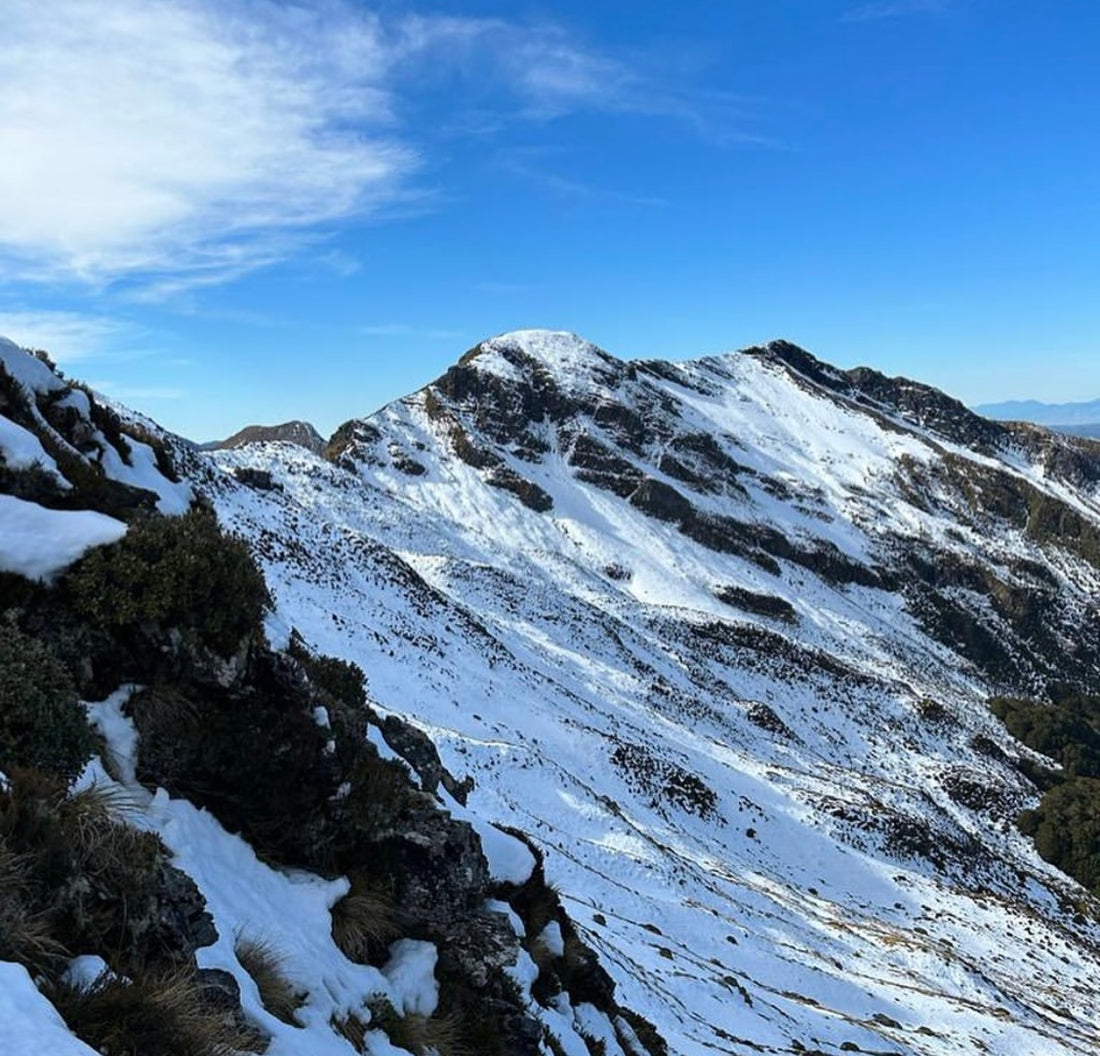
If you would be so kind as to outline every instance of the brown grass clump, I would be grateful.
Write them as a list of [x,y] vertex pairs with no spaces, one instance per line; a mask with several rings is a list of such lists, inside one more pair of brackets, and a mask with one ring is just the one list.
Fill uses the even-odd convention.
[[373,963],[401,933],[392,898],[385,887],[353,875],[350,892],[332,906],[332,936],[337,947],[351,960],[366,964]]
[[[26,910],[26,920],[5,929],[9,948],[27,947],[24,962],[37,967],[56,948],[101,950],[118,965],[139,970],[148,955],[158,955],[157,936],[148,930],[160,913],[159,888],[169,856],[157,836],[127,825],[120,815],[130,807],[127,795],[98,785],[70,794],[58,776],[32,770],[12,770],[8,789],[0,791],[0,841],[8,855],[0,897],[8,907],[8,916],[17,914],[20,906]],[[16,939],[20,927],[27,932],[22,939]],[[49,942],[40,932],[49,930]]]
[[48,995],[70,1029],[90,1046],[111,1056],[229,1056],[242,1051],[258,1052],[256,1038],[219,1012],[203,1004],[200,991],[186,970],[177,970],[166,973],[150,973],[131,982],[105,973],[89,984],[78,986],[63,984],[54,987]]
[[335,1032],[346,1039],[356,1051],[361,1053],[365,1052],[365,1044],[368,1027],[359,1016],[352,1012],[343,1017],[333,1016],[330,1020],[330,1025]]
[[258,939],[239,936],[235,944],[235,953],[239,962],[256,984],[262,1003],[267,1011],[289,1025],[301,1026],[295,1015],[305,1002],[307,995],[298,990],[287,977],[285,971],[285,958],[266,941]]
[[64,946],[53,937],[48,915],[33,908],[30,896],[33,884],[33,862],[30,856],[17,854],[8,847],[5,840],[0,836],[0,960],[17,962],[38,971],[60,965],[64,959]]
[[412,1012],[404,1016],[399,1015],[388,1000],[380,998],[370,1005],[372,1015],[370,1027],[384,1031],[392,1044],[421,1056],[473,1056],[472,1050],[466,1045],[462,1017],[455,1013],[426,1017]]

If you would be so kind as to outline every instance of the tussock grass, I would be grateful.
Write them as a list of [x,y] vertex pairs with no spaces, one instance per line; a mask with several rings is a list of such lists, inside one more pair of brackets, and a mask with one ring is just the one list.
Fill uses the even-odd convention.
[[134,807],[128,794],[107,786],[92,786],[70,794],[61,778],[41,771],[12,769],[8,787],[0,791],[0,846],[4,851],[0,882],[0,920],[0,940],[14,960],[47,974],[61,954],[96,951],[118,970],[135,975],[151,964],[180,957],[170,925],[161,923],[167,902],[163,887],[172,869],[168,852],[157,836],[126,823],[125,816]]
[[70,1029],[91,1047],[111,1056],[232,1056],[237,1052],[260,1052],[255,1036],[221,1013],[205,1005],[199,990],[186,970],[147,974],[131,982],[105,973],[88,985],[59,984],[48,995]]
[[332,906],[332,936],[337,947],[351,960],[361,963],[371,963],[383,954],[390,943],[400,936],[401,932],[392,898],[386,888],[353,875],[351,891]]
[[251,937],[238,936],[234,948],[237,959],[256,984],[262,1002],[267,1011],[289,1025],[300,1026],[295,1014],[305,1002],[307,995],[298,990],[285,974],[285,957],[267,941]]
[[393,1045],[406,1049],[418,1056],[474,1056],[473,1050],[466,1044],[462,1017],[457,1013],[452,1013],[427,1017],[413,1013],[402,1016],[397,1013],[390,1002],[384,999],[378,999],[370,1005],[372,1016],[370,1027],[383,1030]]
[[164,678],[158,678],[131,696],[128,707],[135,716],[140,713],[143,726],[150,726],[158,731],[181,730],[193,731],[199,724],[200,716],[198,707],[186,696],[178,685]]
[[65,949],[53,936],[48,915],[33,908],[30,898],[33,882],[33,859],[28,855],[15,853],[0,836],[0,960],[17,962],[29,966],[36,972],[60,965],[64,959]]
[[350,1013],[342,1017],[333,1016],[330,1020],[330,1025],[335,1032],[346,1039],[357,1052],[364,1053],[365,1049],[366,1036],[369,1028],[357,1014]]

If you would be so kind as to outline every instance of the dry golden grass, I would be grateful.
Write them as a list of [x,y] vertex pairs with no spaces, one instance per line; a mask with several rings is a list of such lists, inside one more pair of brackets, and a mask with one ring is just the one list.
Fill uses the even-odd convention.
[[388,892],[381,886],[353,877],[351,891],[332,906],[332,937],[338,948],[351,960],[362,963],[369,963],[383,952],[388,944],[400,936],[394,904]]
[[232,1056],[237,1052],[261,1052],[255,1036],[219,1012],[203,1004],[200,992],[185,969],[170,972],[148,974],[131,982],[119,979],[106,973],[88,985],[76,986],[62,984],[52,989],[48,995],[70,1029],[92,1047],[111,1056]]
[[369,1028],[359,1017],[352,1012],[343,1017],[333,1016],[330,1020],[330,1025],[336,1033],[343,1037],[354,1047],[356,1051],[361,1053],[365,1052],[365,1040]]
[[256,984],[262,1003],[268,1012],[290,1025],[300,1025],[295,1015],[305,1002],[306,995],[298,990],[287,977],[285,971],[285,958],[266,941],[254,938],[238,936],[235,945],[235,953],[239,962]]
[[419,1056],[474,1056],[466,1043],[462,1017],[456,1013],[426,1017],[413,1012],[401,1017],[387,1000],[379,999],[371,1004],[371,1028],[383,1030],[393,1045],[403,1048]]
[[29,891],[33,882],[33,860],[30,855],[17,854],[8,847],[4,839],[0,836],[0,960],[19,962],[39,971],[58,964],[64,959],[65,949],[52,935],[49,918],[45,912],[34,912],[29,901]]

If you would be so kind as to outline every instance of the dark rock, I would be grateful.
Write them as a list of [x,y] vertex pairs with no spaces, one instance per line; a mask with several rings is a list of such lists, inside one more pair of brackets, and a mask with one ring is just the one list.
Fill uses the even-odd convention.
[[208,968],[195,971],[194,979],[203,1000],[208,1006],[224,1011],[238,1009],[240,1005],[240,989],[235,977],[226,970]]
[[454,820],[428,800],[421,806],[401,811],[373,841],[378,861],[393,878],[395,901],[406,915],[433,934],[446,934],[455,921],[463,919],[481,905],[491,889],[488,867],[482,852],[479,837],[468,823]]
[[735,608],[758,615],[770,617],[792,624],[797,622],[797,615],[790,603],[776,596],[757,593],[743,588],[728,585],[719,587],[714,593],[717,599]]
[[516,964],[520,947],[510,921],[504,914],[492,912],[480,912],[468,915],[452,924],[446,931],[439,951],[439,970],[441,975],[458,975],[475,988],[484,989],[505,969]]
[[625,498],[632,494],[645,477],[643,472],[600,442],[587,434],[582,433],[573,440],[568,456],[568,463],[577,468],[577,478]]
[[691,502],[669,485],[648,477],[631,493],[628,500],[633,506],[658,519],[675,523],[680,523],[690,518],[694,512]]
[[380,729],[387,744],[404,759],[420,777],[422,788],[433,795],[440,784],[460,803],[465,805],[469,791],[473,789],[473,779],[468,776],[459,783],[443,765],[434,744],[427,734],[394,715],[388,715],[381,722]]
[[223,1021],[234,1028],[234,1035],[251,1043],[246,1051],[265,1052],[270,1042],[270,1035],[247,1019],[241,1007],[239,986],[233,974],[223,970],[206,968],[197,970],[192,978],[198,990],[199,1001],[205,1009],[219,1015]]
[[790,728],[768,704],[758,701],[752,703],[746,711],[746,717],[755,725],[767,731],[778,735],[786,739],[793,740],[795,736]]
[[236,480],[241,483],[259,490],[267,491],[276,490],[283,490],[282,485],[273,481],[270,471],[249,467],[239,466],[234,469],[233,474]]
[[508,467],[500,465],[492,469],[485,478],[489,485],[515,494],[525,506],[537,512],[546,512],[553,508],[553,499],[543,488],[520,475]]
[[392,455],[392,464],[398,471],[410,476],[421,476],[426,474],[427,470],[425,466],[411,457],[402,454]]

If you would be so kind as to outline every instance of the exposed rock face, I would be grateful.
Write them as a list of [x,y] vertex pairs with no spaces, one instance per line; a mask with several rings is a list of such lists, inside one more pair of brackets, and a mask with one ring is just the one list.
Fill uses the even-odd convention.
[[405,759],[420,778],[423,789],[433,795],[441,784],[459,803],[465,805],[467,796],[472,789],[472,779],[468,776],[462,781],[457,781],[441,763],[437,749],[427,734],[395,715],[388,715],[380,723],[381,733],[390,747]]
[[804,350],[786,341],[774,341],[761,348],[748,349],[748,353],[783,363],[824,390],[853,400],[867,407],[898,415],[905,420],[969,447],[987,450],[1003,445],[1009,434],[1003,425],[976,414],[959,401],[929,386],[904,378],[890,378],[876,371],[863,367],[842,371],[821,362]]
[[[995,678],[1022,677],[1037,685],[1050,676],[1051,626],[1079,639],[1066,674],[1086,679],[1100,657],[1092,619],[1078,622],[1083,609],[1067,610],[1054,594],[1025,604],[1008,600],[1019,588],[989,568],[968,585],[969,596],[948,595],[908,560],[912,544],[880,532],[869,552],[846,554],[824,531],[780,529],[759,506],[762,495],[787,503],[824,522],[836,517],[812,489],[801,495],[797,480],[777,478],[748,463],[738,438],[684,428],[684,401],[694,395],[715,398],[738,373],[736,357],[717,357],[685,365],[621,361],[574,336],[519,333],[482,343],[404,407],[419,408],[449,436],[455,455],[481,475],[485,483],[513,491],[532,510],[552,513],[555,501],[536,468],[563,454],[579,481],[605,490],[709,549],[742,557],[777,577],[783,563],[793,563],[833,583],[900,589],[924,628]],[[984,455],[1021,452],[1053,479],[1078,488],[1093,488],[1100,478],[1100,450],[1087,441],[985,420],[942,392],[908,379],[891,379],[867,368],[839,371],[786,341],[739,352],[788,377],[792,383],[902,437],[911,436],[933,452],[933,461],[899,458],[896,474],[904,494],[931,511],[930,499],[971,525],[992,524],[995,530],[1022,528],[1037,544],[1070,550],[1093,562],[1100,561],[1094,527],[1059,496],[1016,473],[942,448],[941,444],[962,445]],[[380,471],[391,463],[381,448],[402,446],[383,426],[385,413],[370,423],[349,424],[340,431],[345,438],[328,456]],[[727,497],[742,515],[713,512],[712,496]],[[853,501],[862,501],[859,487],[853,487]]]
[[[138,779],[202,807],[292,877],[307,869],[336,907],[378,903],[403,938],[434,944],[441,1016],[489,1028],[472,1051],[535,1054],[568,1027],[572,1050],[639,1056],[667,1051],[652,1027],[617,1004],[638,1005],[683,1056],[729,1051],[894,1051],[911,1056],[955,1056],[965,1049],[1092,1056],[1100,1033],[1100,949],[1088,894],[1048,866],[1014,825],[1044,773],[985,708],[991,690],[1040,695],[1057,679],[1080,691],[1100,688],[1097,459],[1090,445],[975,419],[934,389],[864,371],[838,371],[785,343],[682,364],[622,361],[571,335],[525,332],[484,342],[426,390],[338,430],[324,460],[283,445],[254,445],[185,459],[183,469],[263,563],[274,602],[269,634],[297,631],[287,654],[272,650],[257,631],[209,650],[154,619],[121,634],[66,626],[64,594],[40,585],[15,598],[21,623],[70,656],[88,654],[95,678],[143,684],[127,706],[139,732]],[[389,934],[350,948],[364,971],[387,962]],[[440,810],[441,788],[467,792],[468,812]],[[308,659],[314,649],[359,665]]]
[[[943,938],[978,964],[988,937],[932,919],[912,930],[897,907],[961,898],[960,919],[985,921],[1008,950],[1015,934],[985,913],[982,890],[1033,920],[1019,876],[1053,883],[1017,841],[1012,819],[1031,794],[1024,757],[984,709],[992,689],[1041,694],[1059,678],[1087,691],[1100,683],[1100,572],[1093,561],[1100,461],[1088,443],[985,421],[930,387],[865,370],[839,371],[785,342],[685,363],[620,360],[572,335],[520,332],[481,343],[427,388],[337,432],[325,468],[223,454],[222,469],[254,463],[284,485],[286,528],[217,480],[215,502],[246,535],[262,523],[278,605],[300,614],[314,599],[299,583],[323,576],[335,617],[295,620],[306,639],[362,663],[385,710],[412,714],[432,735],[448,769],[477,779],[469,800],[528,832],[565,884],[575,932],[517,892],[502,892],[523,921],[540,965],[562,930],[563,953],[535,987],[544,996],[587,993],[578,940],[594,948],[621,990],[668,993],[654,1015],[677,1053],[732,1048],[948,1053],[937,1022],[905,1022],[904,1001],[874,1011],[811,982],[819,971],[835,982],[855,963],[877,993],[947,993],[963,959],[933,944]],[[939,965],[932,973],[894,973],[870,934],[910,938]],[[321,522],[329,558],[294,554],[286,540],[307,517]],[[892,893],[871,908],[848,877],[867,859]],[[430,788],[437,770],[408,744],[400,748]],[[797,965],[763,934],[799,935]],[[707,992],[721,1010],[704,1026],[689,1012]],[[403,642],[423,650],[414,680],[400,662]],[[777,995],[772,981],[791,970],[801,981]],[[1037,1015],[1028,993],[1012,984],[1012,1000]],[[1038,1033],[1076,1052],[1056,1026]],[[1074,955],[1092,963],[1082,932]]]

